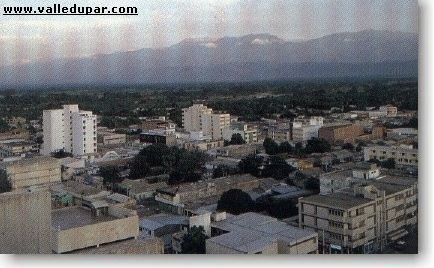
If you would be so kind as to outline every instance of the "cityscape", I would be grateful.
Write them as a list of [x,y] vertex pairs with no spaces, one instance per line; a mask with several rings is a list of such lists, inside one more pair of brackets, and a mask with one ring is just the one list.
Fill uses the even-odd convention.
[[221,34],[217,37],[197,38],[193,32],[190,37],[154,48],[119,47],[120,51],[86,51],[81,55],[78,48],[71,49],[76,54],[56,56],[45,59],[29,54],[27,59],[20,52],[25,46],[8,46],[0,30],[0,48],[15,49],[15,57],[0,57],[0,254],[327,254],[418,254],[418,34],[409,18],[398,26],[389,24],[377,30],[378,20],[349,29],[323,29],[322,33],[290,38],[270,25],[269,33],[249,32]]

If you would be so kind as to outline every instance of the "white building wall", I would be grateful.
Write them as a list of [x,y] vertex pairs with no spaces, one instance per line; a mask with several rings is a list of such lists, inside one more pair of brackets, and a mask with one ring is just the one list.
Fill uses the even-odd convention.
[[63,121],[63,110],[44,110],[43,113],[43,128],[44,140],[42,154],[45,155],[50,155],[51,152],[60,150],[65,148],[64,142]]
[[55,110],[47,110],[43,112],[43,119],[44,125],[43,129],[44,141],[43,151],[44,155],[49,155],[53,152],[63,149],[71,154],[78,156],[90,153],[95,153],[97,148],[96,132],[97,128],[96,121],[96,115],[93,115],[92,112],[86,111],[79,111],[78,105],[64,105],[63,109]]

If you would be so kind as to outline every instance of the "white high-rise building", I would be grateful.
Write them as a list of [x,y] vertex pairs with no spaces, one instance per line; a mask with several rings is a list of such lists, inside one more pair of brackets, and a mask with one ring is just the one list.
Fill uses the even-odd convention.
[[97,128],[96,115],[93,115],[91,111],[80,111],[77,105],[64,105],[63,109],[53,110],[43,110],[43,130],[44,142],[42,151],[44,155],[49,155],[53,152],[61,150],[71,153],[75,156],[81,156],[96,153],[97,149]]
[[189,132],[193,132],[202,131],[205,136],[210,136],[212,140],[221,140],[223,137],[223,128],[230,126],[230,114],[225,114],[213,113],[212,109],[207,107],[202,104],[195,104],[188,108],[183,108],[183,113],[182,120],[184,129]]

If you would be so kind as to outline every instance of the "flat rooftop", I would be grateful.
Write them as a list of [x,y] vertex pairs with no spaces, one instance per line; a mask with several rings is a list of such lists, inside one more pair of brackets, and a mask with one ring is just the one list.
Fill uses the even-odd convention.
[[314,231],[303,229],[289,225],[272,217],[267,216],[251,212],[235,216],[228,217],[225,221],[215,222],[212,225],[217,228],[224,230],[229,232],[222,235],[211,238],[209,240],[217,244],[234,249],[241,252],[253,252],[261,250],[267,245],[279,241],[284,241],[291,245],[298,244],[296,243],[318,236]]
[[303,202],[316,204],[317,205],[323,205],[332,207],[337,208],[344,209],[344,210],[359,206],[372,202],[373,200],[365,198],[359,197],[353,195],[341,193],[334,193],[327,195],[314,195],[302,198]]
[[81,207],[68,207],[52,211],[52,227],[56,229],[65,230],[94,224],[102,222],[112,221],[118,219],[112,216],[102,215],[97,217],[92,215],[91,210]]

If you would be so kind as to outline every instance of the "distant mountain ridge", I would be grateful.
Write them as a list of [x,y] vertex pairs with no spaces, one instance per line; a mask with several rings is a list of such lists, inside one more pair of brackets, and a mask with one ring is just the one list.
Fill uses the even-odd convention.
[[175,45],[159,49],[143,49],[135,51],[92,56],[87,58],[61,59],[0,68],[0,86],[48,86],[66,84],[107,84],[201,82],[280,80],[299,78],[380,77],[402,77],[417,76],[418,42],[418,35],[414,33],[368,30],[357,32],[338,33],[310,40],[287,41],[270,34],[254,34],[238,37],[234,37],[186,39]]

